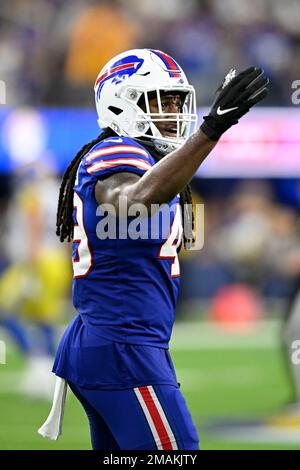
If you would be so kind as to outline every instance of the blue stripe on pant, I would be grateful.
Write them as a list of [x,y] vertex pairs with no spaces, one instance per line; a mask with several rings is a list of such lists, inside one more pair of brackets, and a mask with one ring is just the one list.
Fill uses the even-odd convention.
[[[174,386],[164,385],[158,385],[120,390],[94,390],[84,388],[69,382],[70,387],[84,408],[89,420],[92,444],[93,450],[151,450],[164,449],[195,450],[199,449],[197,432],[180,389]],[[144,390],[156,398],[148,400]]]

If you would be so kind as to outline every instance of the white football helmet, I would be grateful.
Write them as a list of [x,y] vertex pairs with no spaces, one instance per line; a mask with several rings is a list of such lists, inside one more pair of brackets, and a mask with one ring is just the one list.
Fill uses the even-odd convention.
[[[98,123],[101,129],[111,128],[117,135],[135,138],[146,138],[151,140],[158,151],[165,155],[178,148],[185,142],[189,135],[195,131],[197,123],[195,89],[189,83],[181,67],[168,55],[158,50],[142,49],[133,49],[120,54],[110,60],[100,72],[95,82],[95,95],[98,118]],[[161,104],[161,93],[168,92],[172,93],[176,92],[185,98],[181,113],[169,113],[164,115]],[[163,121],[171,122],[177,130],[173,137],[163,136],[155,124]],[[149,105],[149,93],[156,93],[158,108],[158,113],[151,113]]]

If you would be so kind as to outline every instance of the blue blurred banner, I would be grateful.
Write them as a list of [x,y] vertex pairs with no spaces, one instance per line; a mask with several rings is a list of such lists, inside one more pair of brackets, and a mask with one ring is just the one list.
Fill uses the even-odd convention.
[[2,108],[0,112],[0,173],[7,173],[13,171],[20,166],[38,160],[46,161],[55,167],[58,172],[62,172],[74,156],[83,145],[97,136],[100,132],[97,122],[96,110],[90,109],[82,109],[44,108],[34,109],[28,108],[16,109]]

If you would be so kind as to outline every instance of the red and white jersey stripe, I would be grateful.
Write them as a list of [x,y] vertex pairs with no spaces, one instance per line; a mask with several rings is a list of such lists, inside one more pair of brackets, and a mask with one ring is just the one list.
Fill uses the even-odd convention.
[[149,170],[152,166],[150,162],[151,161],[149,155],[145,149],[132,145],[122,144],[102,148],[91,152],[86,158],[86,169],[89,174],[93,174],[101,171],[115,168],[121,166],[132,167],[139,170],[145,171]]
[[87,172],[91,174],[99,171],[100,170],[106,169],[119,166],[121,165],[132,166],[146,171],[150,169],[151,168],[151,164],[141,159],[135,158],[130,159],[130,158],[118,158],[114,159],[97,162],[87,167]]
[[142,408],[150,428],[158,450],[177,450],[178,448],[176,440],[170,425],[153,387],[151,386],[145,386],[141,387],[133,388]]
[[95,151],[91,153],[91,154],[87,156],[86,161],[87,163],[95,159],[95,158],[122,153],[138,154],[144,157],[149,158],[148,154],[144,149],[133,146],[127,145],[115,145],[117,146],[103,148]]

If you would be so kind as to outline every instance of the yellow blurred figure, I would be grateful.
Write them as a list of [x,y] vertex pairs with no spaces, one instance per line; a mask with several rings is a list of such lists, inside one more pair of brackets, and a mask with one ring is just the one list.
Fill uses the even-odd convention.
[[66,272],[68,269],[64,255],[58,251],[39,253],[33,265],[23,264],[12,264],[6,271],[0,281],[0,307],[6,311],[17,311],[29,319],[42,322],[52,323],[57,321],[61,315],[63,309],[66,290]]
[[17,311],[30,319],[40,322],[56,322],[62,312],[70,278],[68,258],[65,247],[60,244],[55,234],[55,215],[58,190],[58,184],[53,176],[47,175],[36,180],[31,180],[18,190],[9,210],[9,226],[7,244],[8,254],[11,261],[11,265],[4,274],[0,282],[0,308],[10,311]]
[[95,79],[100,69],[114,56],[124,51],[135,47],[137,38],[137,27],[126,17],[118,6],[118,2],[111,1],[90,7],[81,14],[75,23],[72,30],[71,35],[68,57],[67,57],[65,73],[67,79],[74,84],[80,85],[94,83]]

